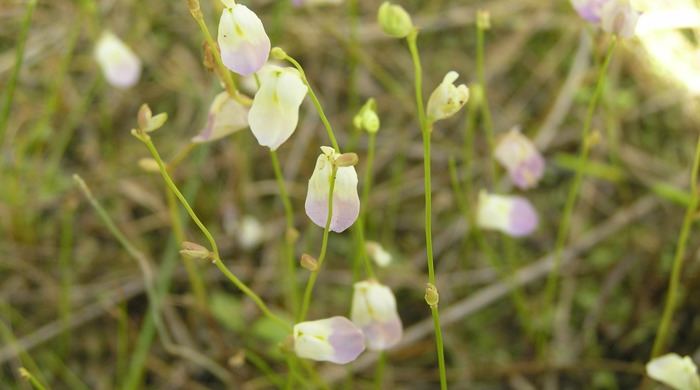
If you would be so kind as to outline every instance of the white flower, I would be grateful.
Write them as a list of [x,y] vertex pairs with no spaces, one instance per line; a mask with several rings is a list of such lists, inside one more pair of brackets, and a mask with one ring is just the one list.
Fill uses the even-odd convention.
[[[321,147],[323,153],[318,157],[314,171],[309,181],[305,207],[306,212],[310,219],[319,226],[324,228],[328,219],[328,210],[330,186],[333,170],[333,163],[339,155],[332,147]],[[356,171],[352,165],[348,167],[338,167],[333,193],[332,216],[330,226],[330,231],[342,232],[352,225],[359,215],[360,203],[357,189],[358,179]]]
[[206,126],[191,140],[198,143],[214,141],[224,137],[234,132],[248,127],[248,114],[249,108],[231,98],[227,92],[220,92],[215,98],[210,106]]
[[494,156],[498,162],[502,164],[508,172],[511,180],[517,187],[524,190],[535,187],[542,176],[544,172],[545,162],[543,157],[528,138],[522,135],[518,129],[514,128],[506,135],[499,140],[494,151]]
[[134,85],[139,79],[141,72],[141,62],[134,51],[111,32],[105,31],[101,35],[96,45],[95,53],[95,57],[108,83],[113,86],[119,88],[128,88]]
[[383,268],[388,266],[392,260],[392,255],[381,246],[378,242],[372,241],[366,241],[365,245],[365,249],[367,253],[375,262],[378,266]]
[[222,0],[226,7],[223,11],[220,20],[217,40],[221,50],[221,59],[225,66],[234,72],[245,76],[257,72],[266,62],[269,56],[271,45],[262,23],[256,14],[244,5],[236,4],[231,0]]
[[634,35],[638,21],[641,15],[638,11],[635,10],[629,0],[611,0],[602,6],[601,27],[603,30],[617,35],[624,38],[630,38]]
[[534,208],[528,200],[524,198],[516,196],[509,196],[489,194],[485,191],[481,191],[478,200],[476,224],[483,229],[488,229],[499,230],[513,237],[520,237],[528,235],[534,231],[538,223],[538,216]]
[[347,318],[339,316],[320,320],[303,322],[295,325],[293,330],[294,342],[294,349],[297,356],[318,361],[327,361],[338,364],[345,364],[355,360],[365,348],[363,333]]
[[458,77],[458,73],[454,71],[450,71],[445,76],[442,82],[432,93],[428,101],[427,110],[428,123],[431,124],[436,121],[448,118],[452,116],[457,112],[465,105],[469,98],[469,90],[467,86],[463,84],[456,86],[454,84]]
[[292,135],[297,125],[299,108],[309,88],[304,84],[297,70],[290,67],[284,68],[270,65],[265,73],[261,75],[261,85],[254,98],[248,117],[248,121],[250,128],[260,145],[269,147],[270,149],[275,150]]
[[397,311],[396,300],[391,290],[387,287],[374,280],[358,282],[354,284],[354,290],[351,313],[351,319],[364,333],[367,345],[370,350],[385,350],[397,344],[402,336],[402,323]]
[[670,353],[654,359],[646,364],[646,371],[648,376],[671,387],[676,390],[700,390],[700,377],[698,377],[697,368],[689,356],[681,358],[678,354]]

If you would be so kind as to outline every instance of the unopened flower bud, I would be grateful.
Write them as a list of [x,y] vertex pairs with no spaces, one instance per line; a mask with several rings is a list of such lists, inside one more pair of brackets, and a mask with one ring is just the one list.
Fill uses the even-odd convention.
[[157,162],[152,158],[141,158],[138,162],[138,166],[143,170],[150,173],[160,172],[160,168]]
[[181,243],[181,247],[180,254],[186,257],[194,259],[206,259],[211,256],[211,252],[206,248],[194,242],[185,241]]
[[363,106],[358,113],[353,119],[353,123],[356,128],[365,130],[370,133],[376,133],[379,129],[380,125],[380,121],[378,116],[376,112],[376,103],[374,98],[370,98]]
[[285,238],[286,242],[292,244],[296,243],[299,238],[300,234],[298,230],[294,228],[288,228],[285,233]]
[[300,262],[302,267],[312,272],[317,270],[318,268],[318,263],[316,259],[310,255],[305,253],[301,255],[301,260]]
[[476,25],[478,29],[483,30],[488,30],[491,28],[490,17],[490,12],[487,10],[477,10],[476,19]]
[[137,116],[137,121],[139,128],[143,129],[147,128],[152,118],[152,112],[148,104],[145,103],[140,106]]
[[378,20],[383,32],[390,36],[397,38],[403,38],[408,36],[414,29],[411,17],[405,9],[399,5],[394,5],[386,1],[380,6],[378,12]]
[[287,53],[280,47],[275,47],[271,49],[271,53],[272,57],[279,60],[283,60],[287,58]]
[[344,153],[339,156],[335,159],[334,164],[338,167],[349,167],[354,166],[358,163],[359,159],[357,154],[352,152],[348,153]]
[[428,305],[432,308],[436,307],[438,305],[439,299],[439,294],[437,288],[432,284],[427,282],[427,286],[425,290],[425,300]]

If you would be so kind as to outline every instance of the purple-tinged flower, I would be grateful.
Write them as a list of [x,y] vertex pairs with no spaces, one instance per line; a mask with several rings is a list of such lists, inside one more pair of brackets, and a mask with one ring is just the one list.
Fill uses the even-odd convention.
[[261,85],[255,96],[248,115],[248,121],[250,128],[260,145],[269,147],[271,150],[275,150],[293,134],[298,122],[299,108],[308,91],[308,87],[303,82],[299,73],[296,69],[289,67],[268,66],[261,76]]
[[206,125],[196,137],[192,138],[193,142],[201,143],[214,141],[222,138],[234,132],[248,127],[248,114],[249,108],[231,98],[227,92],[220,92],[215,98],[210,106]]
[[246,76],[259,71],[268,59],[271,46],[269,38],[264,29],[262,22],[255,13],[244,5],[236,3],[232,0],[222,0],[225,6],[220,19],[217,40],[221,50],[221,59],[225,66],[232,71],[241,75]]
[[[331,147],[321,146],[323,153],[318,157],[314,172],[310,178],[305,205],[306,213],[312,221],[324,229],[328,218],[328,208],[330,187],[335,159],[340,155]],[[359,215],[360,203],[357,190],[358,178],[354,166],[338,167],[333,192],[332,216],[330,226],[330,231],[342,232],[352,225]]]
[[671,353],[658,357],[647,363],[646,368],[647,375],[652,378],[667,385],[673,389],[678,390],[700,390],[700,378],[697,372],[697,367],[689,356],[682,357],[674,353]]
[[344,0],[291,0],[292,4],[296,7],[311,7],[316,6],[333,5],[337,5],[341,4]]
[[603,5],[611,0],[571,0],[572,5],[578,14],[584,19],[592,23],[597,24],[601,22],[602,11]]
[[516,127],[498,141],[494,151],[494,156],[499,163],[505,167],[509,174],[511,181],[519,188],[523,190],[536,187],[544,172],[545,164],[544,158],[529,139],[521,134],[518,128]]
[[601,28],[605,31],[615,34],[623,38],[630,38],[634,36],[637,24],[641,15],[632,5],[629,0],[611,0],[602,6]]
[[136,53],[115,35],[108,31],[104,31],[97,42],[94,55],[108,83],[113,86],[118,88],[125,89],[134,85],[139,79],[142,67],[141,62]]
[[479,194],[476,223],[479,228],[498,230],[513,237],[520,237],[529,235],[534,231],[538,224],[538,215],[534,208],[528,200],[522,197],[516,196],[509,196],[490,194],[482,190]]
[[297,356],[318,361],[327,361],[338,364],[345,364],[355,360],[365,349],[364,336],[361,330],[356,327],[350,320],[341,316],[337,316],[320,320],[303,322],[295,325],[293,330],[294,342],[294,349]]
[[355,283],[351,312],[351,319],[364,333],[368,349],[373,350],[385,350],[395,345],[400,341],[403,332],[402,323],[397,311],[397,305],[395,297],[390,288],[381,284],[375,280],[368,280]]

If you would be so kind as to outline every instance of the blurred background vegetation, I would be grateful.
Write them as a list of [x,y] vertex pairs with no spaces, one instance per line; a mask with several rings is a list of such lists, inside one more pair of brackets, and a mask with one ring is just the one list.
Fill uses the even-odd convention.
[[[273,387],[287,369],[277,344],[286,337],[208,262],[193,264],[205,280],[206,302],[197,301],[173,236],[162,178],[138,167],[149,151],[129,133],[141,103],[170,116],[166,125],[152,136],[163,157],[171,160],[204,125],[210,101],[222,90],[215,76],[202,66],[202,34],[183,1],[39,0],[31,14],[29,1],[5,0],[0,4],[0,105],[0,120],[0,389],[29,389],[17,372],[22,366],[53,389],[171,388],[176,389],[260,389]],[[449,380],[453,389],[630,389],[640,384],[663,307],[671,262],[688,198],[688,178],[700,122],[698,25],[646,34],[618,44],[593,125],[601,134],[589,161],[566,248],[550,358],[540,359],[528,328],[540,326],[541,297],[563,207],[573,175],[585,111],[597,79],[597,70],[610,39],[581,20],[567,1],[519,0],[401,1],[421,29],[418,44],[422,56],[426,97],[450,69],[460,72],[459,82],[475,83],[476,10],[490,10],[492,29],[486,32],[486,90],[497,135],[517,125],[536,142],[548,161],[544,181],[526,195],[540,212],[540,226],[532,237],[511,241],[489,232],[485,238],[516,273],[528,310],[518,315],[509,291],[515,283],[501,280],[472,238],[460,201],[472,212],[479,189],[507,188],[490,177],[489,148],[479,120],[473,147],[475,162],[465,167],[465,112],[437,125],[433,133],[434,243]],[[345,150],[358,152],[363,173],[368,137],[352,128],[352,118],[366,99],[374,96],[382,123],[369,202],[366,238],[382,243],[395,260],[377,275],[395,291],[406,332],[402,344],[389,352],[384,384],[389,389],[434,389],[438,382],[432,324],[423,296],[426,277],[424,244],[422,143],[413,98],[413,70],[406,43],[383,35],[376,22],[377,1],[357,0],[320,8],[293,8],[288,1],[243,1],[261,17],[273,42],[301,62]],[[196,147],[173,172],[175,179],[218,241],[224,262],[278,312],[285,313],[285,276],[280,254],[286,223],[267,150],[246,129],[218,142]],[[317,253],[322,232],[302,212],[306,186],[321,145],[329,144],[324,129],[308,98],[302,107],[297,133],[278,150],[301,235],[294,253]],[[317,284],[310,319],[349,312],[355,252],[351,234],[331,235],[328,261]],[[687,249],[679,306],[668,350],[700,359],[700,285],[699,236],[693,231]],[[171,346],[156,335],[141,270],[88,204],[70,177],[79,173],[125,235],[145,255],[154,271]],[[112,30],[140,56],[145,68],[138,85],[118,91],[105,83],[92,53],[102,30]],[[331,388],[370,389],[377,355],[368,352],[349,366],[316,365]],[[201,2],[210,31],[216,31],[221,5],[215,0]],[[448,169],[453,158],[467,192],[460,200],[454,193]],[[262,226],[260,239],[247,242],[242,220],[252,217]],[[694,1],[648,1],[641,8],[676,6],[698,8]],[[195,350],[217,363],[224,372],[192,360],[184,350]],[[14,65],[24,29],[28,32],[20,69]],[[194,225],[186,221],[186,239],[204,242]],[[305,283],[308,271],[299,270],[299,281]]]

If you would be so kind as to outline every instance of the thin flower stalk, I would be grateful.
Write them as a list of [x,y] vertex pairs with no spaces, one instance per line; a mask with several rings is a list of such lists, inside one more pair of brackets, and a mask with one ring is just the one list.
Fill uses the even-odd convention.
[[296,286],[296,260],[294,256],[293,243],[289,236],[290,232],[294,231],[294,219],[292,206],[287,192],[276,150],[270,150],[270,154],[274,170],[285,212],[285,217],[287,233],[284,242],[284,249],[287,261],[287,268],[289,283],[289,287],[291,307],[292,312],[296,314],[298,309],[299,301],[299,295]]
[[678,301],[678,293],[680,286],[680,278],[688,239],[700,202],[700,197],[698,185],[698,175],[700,172],[700,136],[697,143],[690,181],[690,187],[691,199],[687,207],[675,252],[663,314],[658,328],[650,357],[653,359],[661,355],[667,341],[670,326]]
[[[592,123],[593,115],[599,99],[602,93],[606,74],[616,45],[616,40],[614,37],[608,49],[605,59],[599,72],[598,81],[591,100],[588,107],[581,136],[581,144],[577,167],[575,174],[574,180],[570,189],[559,226],[557,237],[554,250],[554,262],[546,283],[545,298],[544,307],[545,313],[549,313],[553,306],[561,265],[563,248],[567,240],[569,227],[574,208],[576,204],[583,179],[584,168],[587,160],[591,145],[589,138]],[[544,353],[546,341],[546,330],[541,332],[538,344],[540,353]]]
[[281,325],[286,330],[291,332],[291,328],[289,324],[273,313],[269,309],[259,296],[252,291],[246,284],[239,279],[225,266],[221,260],[216,242],[211,234],[198,217],[170,177],[160,156],[149,136],[144,134],[138,138],[145,143],[151,153],[159,166],[161,173],[168,186],[180,201],[192,219],[206,237],[212,249],[213,261],[220,270],[231,282],[255,302],[258,307],[267,317]]
[[[433,255],[431,219],[432,215],[431,184],[431,148],[430,144],[431,130],[427,122],[423,100],[422,91],[422,70],[417,45],[418,32],[415,30],[406,37],[414,66],[415,88],[415,95],[421,129],[423,137],[424,155],[425,209],[425,226],[426,246],[429,280],[432,285],[435,285],[435,279]],[[433,318],[437,352],[438,358],[441,389],[446,390],[447,384],[445,363],[441,329],[439,319],[438,307],[435,305],[431,307],[431,313]]]
[[307,86],[309,95],[312,100],[317,111],[327,131],[330,140],[332,145],[336,152],[340,153],[340,149],[336,139],[329,121],[326,116],[318,99],[310,84],[302,67],[295,59],[284,53],[283,58],[289,62],[300,72],[302,80]]
[[325,258],[328,240],[333,213],[333,195],[338,167],[334,166],[329,188],[328,215],[324,230],[321,251],[318,260],[318,265],[315,271],[312,272],[306,287],[303,298],[301,310],[297,319],[297,322],[303,322],[306,318],[309,309],[311,296],[318,274]]
[[[487,141],[490,151],[494,150],[496,145],[493,125],[485,87],[485,77],[484,40],[484,36],[485,28],[481,23],[476,23],[477,35],[476,60],[478,86],[478,90],[482,93],[479,100],[481,110],[481,114],[485,129]],[[490,158],[493,183],[498,183],[499,181],[498,172],[495,160]]]

